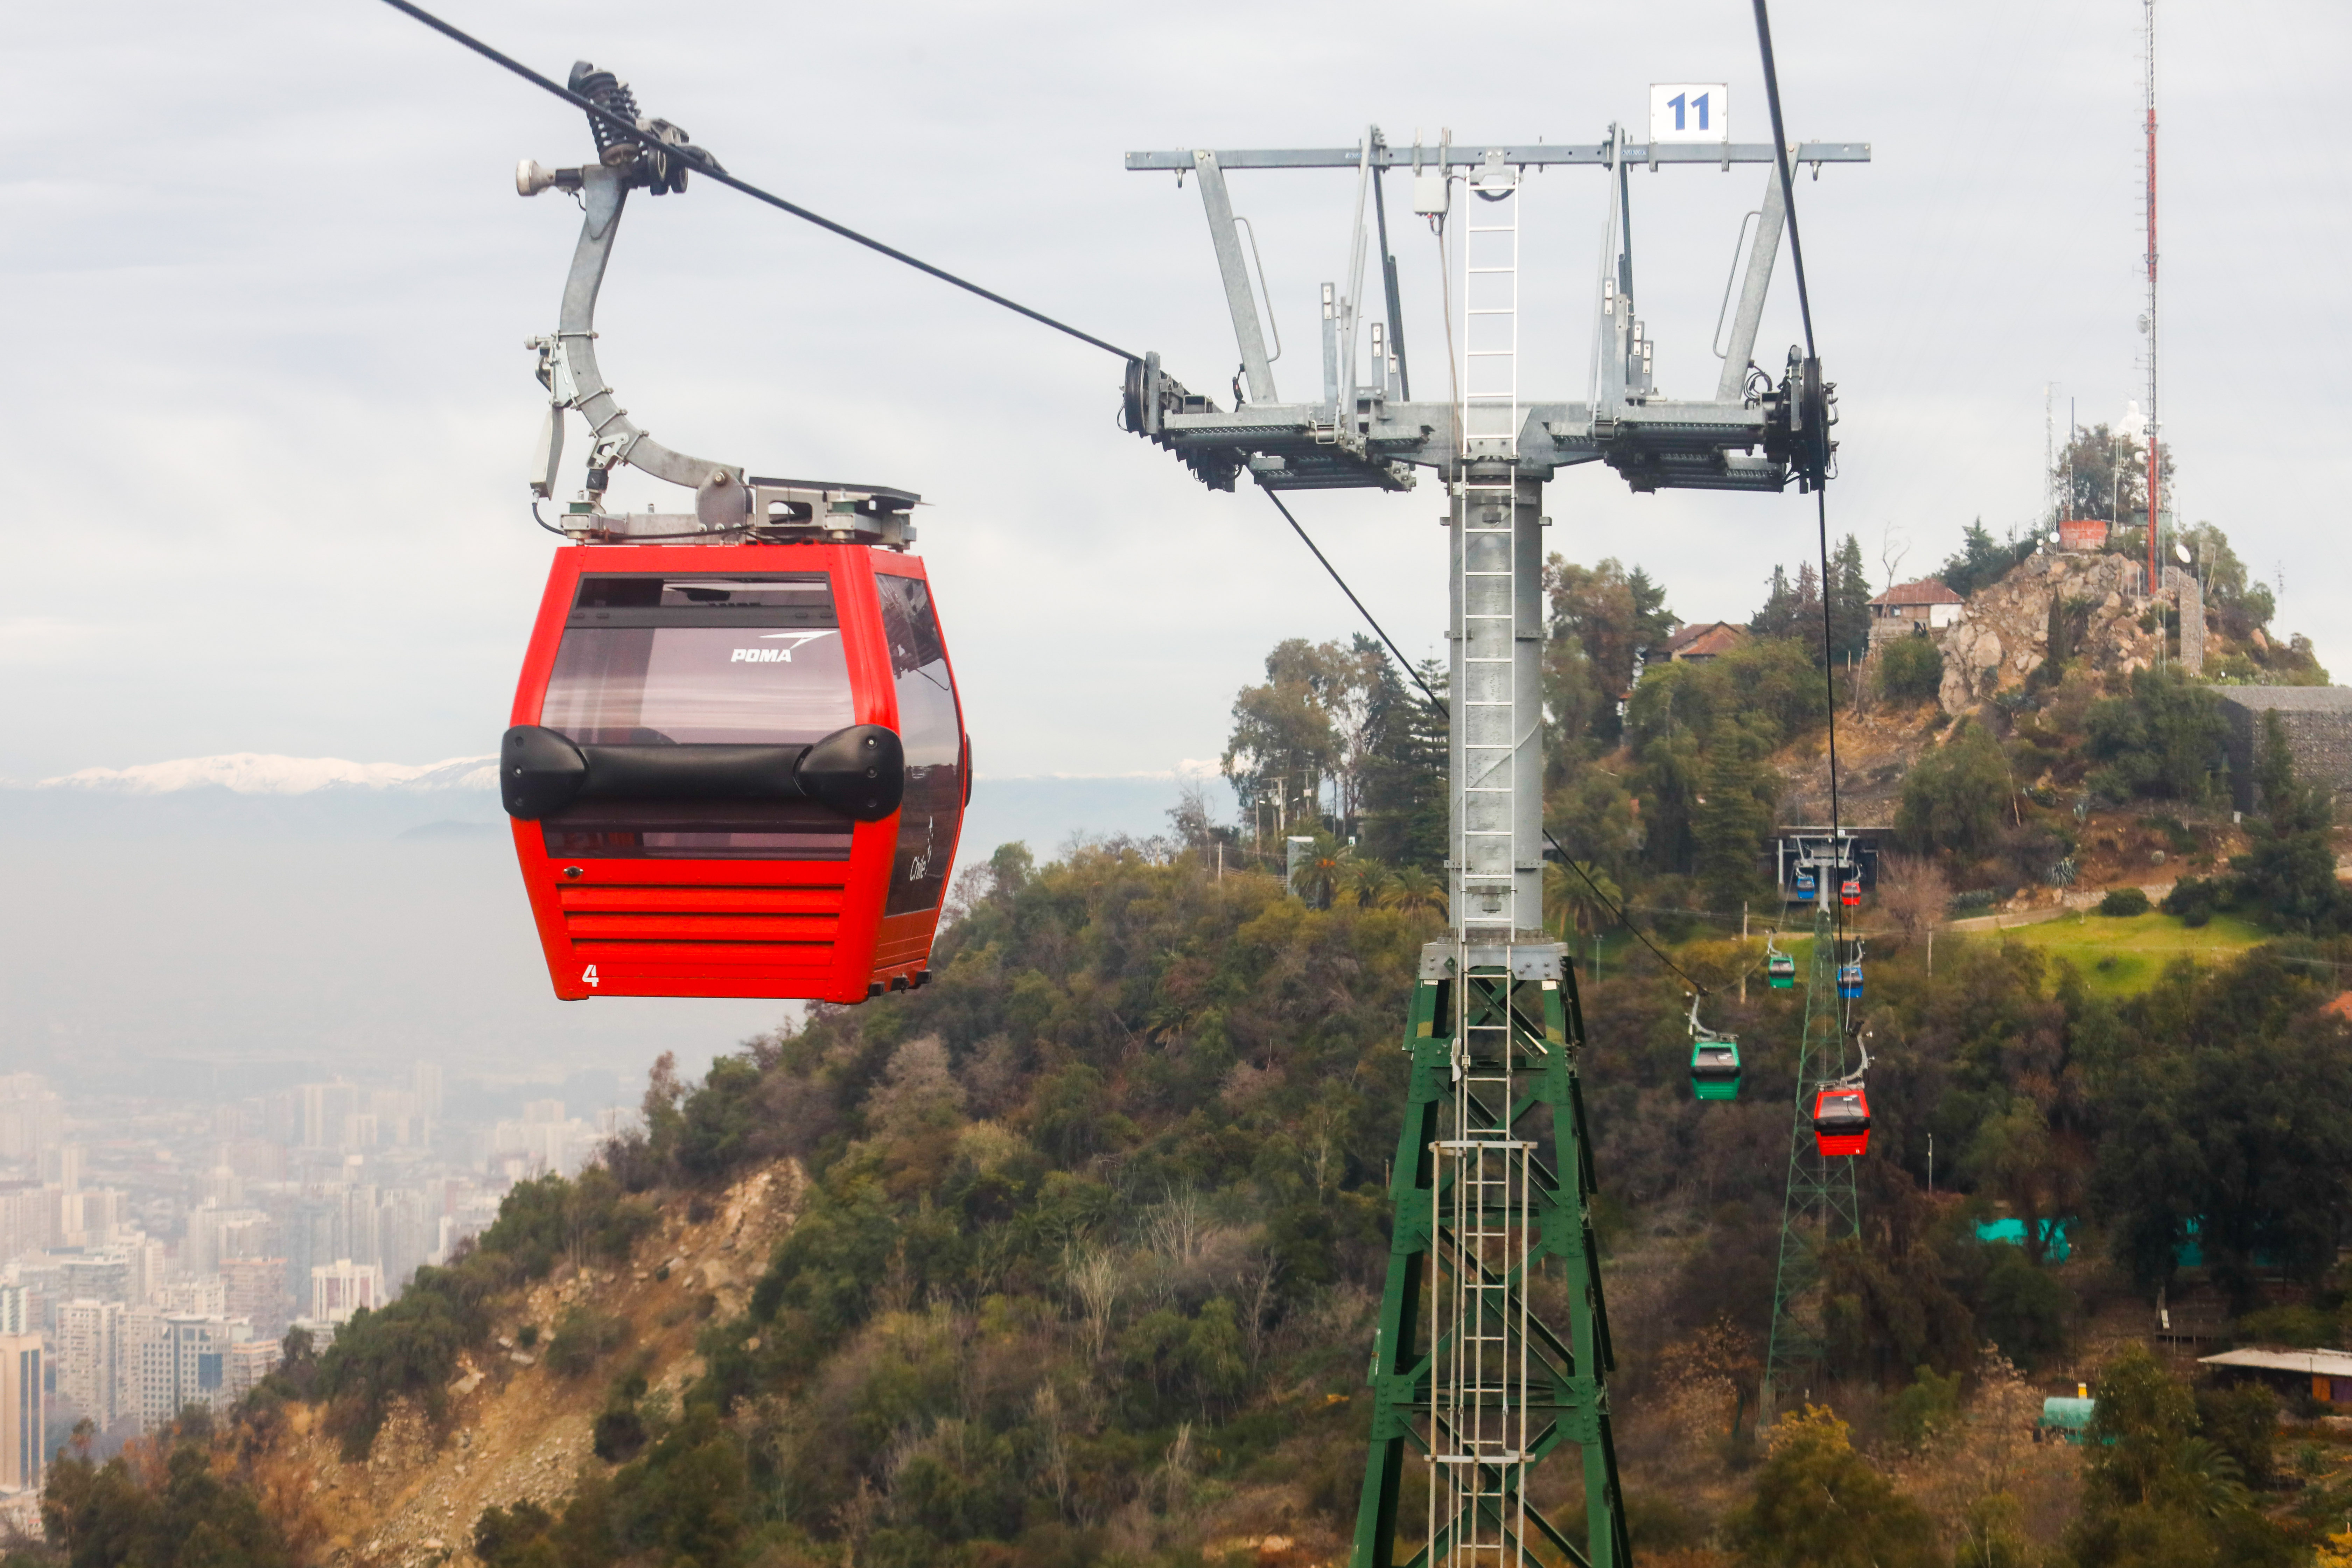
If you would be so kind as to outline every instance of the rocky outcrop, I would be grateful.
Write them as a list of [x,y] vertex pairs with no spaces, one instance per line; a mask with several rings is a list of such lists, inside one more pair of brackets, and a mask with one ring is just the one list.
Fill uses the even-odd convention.
[[2124,673],[2151,665],[2163,647],[2158,634],[2141,629],[2137,620],[2147,607],[2137,566],[2121,555],[2042,552],[2027,559],[1996,584],[1970,596],[1956,623],[1934,634],[1944,658],[1944,673],[1938,699],[1945,710],[1957,716],[2021,685],[2049,658],[2053,604],[2060,607],[2074,646],[2069,652],[2101,672]]
[[568,1310],[578,1307],[624,1322],[626,1351],[647,1381],[649,1398],[676,1411],[704,1365],[696,1341],[706,1321],[740,1315],[770,1256],[800,1211],[806,1180],[797,1162],[782,1161],[744,1175],[715,1203],[709,1194],[668,1194],[656,1226],[621,1268],[558,1263],[551,1276],[494,1307],[500,1332],[459,1357],[459,1374],[445,1390],[448,1421],[437,1428],[414,1401],[399,1401],[363,1460],[346,1461],[318,1405],[292,1405],[252,1467],[264,1506],[296,1543],[299,1560],[326,1568],[479,1568],[471,1546],[483,1511],[528,1500],[560,1515],[583,1473],[609,1477],[614,1468],[593,1455],[593,1424],[624,1357],[615,1352],[586,1375],[562,1376],[518,1344],[520,1329],[530,1326],[541,1347]]

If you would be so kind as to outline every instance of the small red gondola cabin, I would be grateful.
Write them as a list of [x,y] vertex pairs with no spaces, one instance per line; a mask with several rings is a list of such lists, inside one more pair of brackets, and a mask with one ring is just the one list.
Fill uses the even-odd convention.
[[1865,1091],[1858,1083],[1826,1087],[1817,1093],[1813,1120],[1818,1152],[1822,1157],[1859,1156],[1866,1154],[1871,1121]]
[[[610,995],[802,998],[847,1003],[922,984],[969,795],[969,744],[923,563],[843,531],[782,542],[578,543],[557,551],[520,681],[499,764],[502,796],[556,994],[568,1000]],[[912,506],[911,495],[858,490],[858,508]]]

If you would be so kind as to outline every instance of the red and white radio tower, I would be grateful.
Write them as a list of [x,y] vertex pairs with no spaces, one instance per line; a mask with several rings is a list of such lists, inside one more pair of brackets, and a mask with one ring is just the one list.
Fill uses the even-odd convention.
[[2158,194],[2156,78],[2156,0],[2144,0],[2145,55],[2147,265],[2147,302],[2143,323],[2146,339],[2147,412],[2147,592],[2154,595],[2159,584],[2158,536],[2160,510],[2158,402]]

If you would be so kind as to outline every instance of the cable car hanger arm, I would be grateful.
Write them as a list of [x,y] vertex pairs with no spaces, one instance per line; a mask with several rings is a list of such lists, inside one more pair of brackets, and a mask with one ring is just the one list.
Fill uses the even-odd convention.
[[564,290],[556,334],[530,341],[540,356],[539,377],[550,392],[550,410],[530,488],[541,499],[551,496],[562,447],[562,412],[576,409],[592,429],[591,489],[602,489],[597,479],[614,463],[625,463],[656,478],[697,491],[697,517],[707,528],[743,523],[747,510],[741,493],[743,468],[688,456],[654,440],[619,405],[595,359],[594,308],[630,185],[631,171],[601,163],[552,172],[527,161],[518,172],[518,190],[527,196],[552,187],[577,190],[586,213]]

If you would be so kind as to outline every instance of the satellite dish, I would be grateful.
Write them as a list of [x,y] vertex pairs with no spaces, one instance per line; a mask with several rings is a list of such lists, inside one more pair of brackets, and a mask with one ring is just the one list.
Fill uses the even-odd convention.
[[2189,552],[2182,543],[2176,542],[2174,548],[2174,552],[2179,563],[2185,565],[2189,564],[2192,559]]

